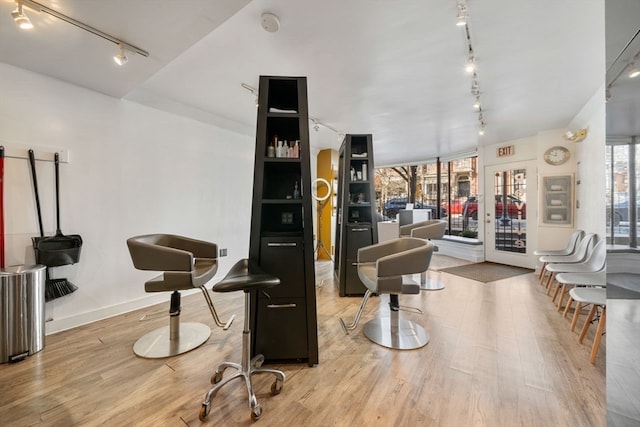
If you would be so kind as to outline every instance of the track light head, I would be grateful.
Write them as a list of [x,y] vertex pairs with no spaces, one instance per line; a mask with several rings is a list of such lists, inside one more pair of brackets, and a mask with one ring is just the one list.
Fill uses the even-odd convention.
[[474,109],[479,110],[480,110],[481,106],[480,98],[478,97],[476,97],[476,99],[473,105]]
[[24,14],[23,7],[22,3],[17,3],[17,9],[11,13],[12,17],[19,28],[24,29],[32,29],[33,25],[27,15]]
[[459,3],[458,6],[457,20],[456,25],[459,26],[464,26],[467,24],[468,14],[467,9],[465,4]]
[[116,63],[118,66],[122,66],[127,63],[128,59],[128,58],[125,53],[125,49],[123,45],[121,43],[119,46],[119,53],[114,56],[113,58]]
[[480,125],[478,132],[479,135],[482,136],[485,134],[485,128],[486,126],[484,122],[481,122]]
[[471,55],[468,60],[465,66],[465,71],[470,74],[472,74],[476,69],[476,65],[473,57]]

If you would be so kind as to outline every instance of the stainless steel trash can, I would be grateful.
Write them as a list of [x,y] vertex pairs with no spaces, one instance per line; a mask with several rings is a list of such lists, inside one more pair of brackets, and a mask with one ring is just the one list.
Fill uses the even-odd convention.
[[28,266],[20,265],[0,269],[0,363],[15,362],[23,359],[43,349],[44,345],[45,330],[44,322],[45,286],[46,267],[41,265]]

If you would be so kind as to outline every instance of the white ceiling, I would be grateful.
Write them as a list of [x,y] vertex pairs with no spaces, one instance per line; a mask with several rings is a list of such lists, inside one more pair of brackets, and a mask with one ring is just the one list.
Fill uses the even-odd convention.
[[[463,28],[456,26],[456,0],[113,0],[39,0],[43,4],[150,52],[147,58],[130,53],[127,65],[118,68],[110,58],[117,52],[113,44],[46,15],[27,12],[36,28],[23,32],[13,24],[10,13],[14,8],[13,0],[0,0],[0,61],[115,96],[190,117],[254,136],[256,111],[253,95],[241,87],[242,82],[257,88],[259,75],[308,76],[309,114],[341,133],[372,133],[377,165],[416,163],[475,149],[478,145],[491,144],[534,135],[539,131],[566,127],[580,109],[605,82],[604,0],[468,0],[470,32],[477,64],[487,134],[479,137],[477,115],[472,106],[471,77],[462,70],[468,54]],[[319,132],[311,131],[311,144],[317,148],[339,148],[337,134],[322,126]],[[260,27],[260,15],[266,10],[280,16],[280,31],[270,34]],[[637,20],[626,18],[629,27],[637,27]],[[639,3],[634,0],[607,0],[626,3]]]

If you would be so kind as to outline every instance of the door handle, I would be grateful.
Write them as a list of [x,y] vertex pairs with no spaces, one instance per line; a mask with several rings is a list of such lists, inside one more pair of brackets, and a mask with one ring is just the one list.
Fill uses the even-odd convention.
[[352,232],[360,232],[367,231],[370,229],[366,228],[357,228],[355,229],[351,229]]
[[267,243],[268,248],[269,247],[296,247],[297,245],[298,244],[294,242],[290,242],[274,243],[271,242]]
[[290,303],[288,304],[269,304],[268,303],[267,308],[295,308],[297,305],[294,303]]

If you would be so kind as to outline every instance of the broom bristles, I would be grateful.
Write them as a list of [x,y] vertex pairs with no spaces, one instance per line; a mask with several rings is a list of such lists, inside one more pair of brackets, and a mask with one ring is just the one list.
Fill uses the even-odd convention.
[[45,289],[45,301],[48,302],[55,299],[65,296],[74,292],[78,289],[73,283],[69,281],[65,278],[61,278],[57,279],[47,279]]

